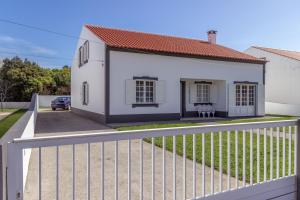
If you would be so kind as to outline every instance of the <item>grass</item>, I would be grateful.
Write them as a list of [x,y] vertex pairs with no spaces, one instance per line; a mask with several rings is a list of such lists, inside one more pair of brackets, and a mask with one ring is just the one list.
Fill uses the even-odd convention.
[[[227,151],[228,144],[227,139],[228,135],[227,132],[222,134],[222,169],[223,173],[227,174],[227,167],[230,163],[230,172],[231,176],[235,177],[235,146],[236,144],[234,132],[230,132],[230,151],[231,163],[227,162],[228,149]],[[202,135],[198,134],[196,137],[196,160],[199,164],[204,162],[207,166],[211,167],[211,134],[205,134],[205,161],[202,160]],[[158,128],[177,127],[188,126],[203,125],[205,124],[195,123],[189,123],[163,124],[152,124],[117,128],[117,130],[132,130]],[[271,116],[275,118],[259,118],[237,119],[218,121],[217,124],[241,123],[248,122],[269,121],[273,121],[294,119],[294,117],[288,116]],[[240,130],[238,133],[238,176],[241,181],[243,174],[243,157],[242,153],[243,145],[243,134]],[[250,183],[250,132],[246,132],[246,141],[245,145],[246,153],[246,181]],[[257,154],[258,150],[257,145],[257,134],[253,132],[253,181],[257,183]],[[264,180],[264,137],[261,133],[259,146],[260,164],[259,172],[260,174],[260,181]],[[219,152],[219,133],[214,133],[214,167],[216,170],[220,170],[219,161],[220,163]],[[271,168],[271,158],[270,145],[271,137],[266,135],[267,165],[266,175],[268,180],[270,178]],[[186,135],[186,154],[187,158],[192,160],[193,153],[192,146],[192,135]],[[279,169],[279,176],[283,175],[282,165],[283,163],[283,144],[284,138],[279,138],[279,160],[280,164]],[[276,137],[273,137],[273,154],[272,158],[273,162],[273,177],[277,176],[276,171],[276,159],[277,145]],[[176,136],[176,150],[178,155],[182,156],[183,144],[183,136]],[[285,166],[285,175],[288,175],[288,158],[289,152],[288,148],[289,144],[288,139],[285,139],[286,146],[285,147],[286,155]],[[169,151],[173,151],[173,137],[166,137],[166,149]],[[291,171],[294,172],[294,142],[292,139],[291,146]],[[162,147],[162,137],[155,138],[155,145],[161,147]],[[152,138],[148,138],[144,140],[150,143]],[[288,130],[286,127],[286,135],[288,135]]]
[[[130,130],[141,130],[146,129],[165,128],[177,127],[196,126],[205,125],[208,123],[190,122],[180,122],[178,123],[158,123],[142,125],[130,126],[126,126],[117,128],[117,130],[121,131]],[[273,121],[286,120],[290,120],[295,119],[297,118],[292,116],[274,115],[267,115],[267,117],[250,118],[236,119],[229,119],[217,121],[214,123],[219,124],[224,124],[237,123],[256,122]]]
[[[243,136],[242,132],[239,132],[238,137],[238,176],[240,180],[242,180],[243,164],[243,157],[242,153],[243,145]],[[222,170],[224,174],[227,174],[227,169],[228,164],[227,160],[228,152],[227,133],[222,135]],[[231,132],[230,135],[230,155],[231,159],[230,166],[230,172],[231,176],[235,177],[235,133]],[[246,134],[246,181],[250,183],[250,134],[248,131]],[[217,171],[220,169],[219,162],[220,164],[219,149],[219,133],[214,133],[214,167]],[[205,164],[211,168],[211,134],[205,134]],[[253,181],[257,183],[257,135],[253,133]],[[263,166],[264,162],[264,138],[262,134],[260,137],[260,169],[260,181],[262,181],[264,177],[264,170]],[[196,161],[199,163],[203,163],[202,158],[202,135],[196,135]],[[192,146],[193,141],[192,139],[192,135],[186,135],[186,155],[188,159],[192,160],[193,153]],[[267,136],[267,180],[270,176],[270,154],[271,156],[270,147],[270,138],[271,137]],[[183,140],[182,141],[183,136],[176,136],[176,149],[178,155],[182,156],[183,152],[182,144]],[[273,177],[276,177],[276,152],[277,148],[276,144],[276,140],[274,137],[273,142]],[[284,139],[280,138],[279,153],[280,159],[280,166],[279,175],[282,176],[282,161],[283,155],[282,150],[283,146],[282,145],[283,140]],[[173,150],[173,137],[166,137],[166,148],[169,152]],[[294,143],[292,140],[291,146],[292,154],[291,161],[292,159],[291,167],[292,173],[294,169]],[[155,138],[155,144],[160,147],[162,147],[162,138]],[[286,157],[286,176],[288,173],[288,157]],[[288,141],[286,138],[286,155],[288,155]],[[151,139],[146,138],[145,141],[150,143]]]
[[0,138],[8,131],[11,126],[13,126],[13,124],[28,110],[24,109],[21,109],[17,110],[11,114],[1,120],[0,121]]

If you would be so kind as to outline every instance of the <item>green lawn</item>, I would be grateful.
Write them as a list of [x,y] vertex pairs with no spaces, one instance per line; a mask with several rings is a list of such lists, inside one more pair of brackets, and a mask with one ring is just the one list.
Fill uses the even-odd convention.
[[0,121],[0,138],[4,135],[15,122],[28,110],[25,109],[21,109],[17,110],[11,114],[1,120]]
[[[117,130],[121,131],[130,130],[138,130],[147,129],[162,128],[179,127],[192,126],[205,125],[208,123],[190,122],[180,122],[178,123],[158,123],[142,125],[130,126],[126,126],[117,128]],[[216,124],[224,124],[237,123],[256,122],[270,121],[289,120],[296,119],[296,117],[290,116],[273,115],[269,115],[266,117],[253,118],[233,119],[227,119],[219,121],[216,121]]]
[[[118,128],[118,130],[131,130],[155,128],[178,127],[187,126],[204,125],[197,123],[178,123],[174,124],[153,124]],[[268,121],[283,120],[294,119],[294,117],[284,116],[273,118],[259,118],[239,119],[219,121],[218,124],[222,123],[240,123],[245,122]],[[231,176],[235,176],[235,132],[230,132],[230,144],[231,148],[230,153],[231,158],[230,169]],[[242,145],[243,137],[242,132],[238,132],[238,165],[239,179],[242,179],[242,166],[243,160],[242,156],[243,143]],[[250,134],[248,131],[246,134],[246,179],[248,183],[250,180]],[[222,169],[225,174],[227,173],[227,144],[227,132],[222,135]],[[253,178],[255,183],[257,180],[257,134],[253,132]],[[211,168],[211,134],[205,134],[205,164]],[[219,134],[214,132],[214,168],[219,171]],[[263,180],[264,176],[264,171],[263,167],[264,161],[264,136],[260,135],[260,179]],[[198,163],[202,163],[202,135],[197,134],[196,137],[196,160]],[[186,135],[186,154],[188,159],[192,159],[192,135]],[[267,177],[270,178],[270,138],[272,137],[267,136]],[[273,138],[273,177],[276,177],[276,137]],[[176,139],[177,154],[182,156],[182,136],[177,136]],[[172,137],[166,137],[166,148],[169,152],[173,150],[173,141]],[[283,139],[280,137],[280,176],[282,176],[282,170],[283,154],[282,147]],[[288,139],[286,139],[286,174],[288,174]],[[291,145],[292,155],[292,161],[291,168],[293,173],[294,167],[294,144],[293,140]],[[162,137],[155,138],[155,144],[160,147],[162,147]],[[151,142],[151,139],[145,139],[146,142]],[[288,129],[285,130],[288,136]]]

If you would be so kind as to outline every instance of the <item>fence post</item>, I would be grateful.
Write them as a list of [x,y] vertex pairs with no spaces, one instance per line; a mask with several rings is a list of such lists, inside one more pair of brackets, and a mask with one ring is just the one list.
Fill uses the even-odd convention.
[[[297,145],[297,155],[296,153],[297,157],[296,159],[297,161],[297,168],[296,173],[297,173],[296,175],[297,179],[296,177],[297,189],[297,200],[300,200],[300,158],[299,160],[300,152],[300,119],[298,119],[297,124],[297,142],[295,141]],[[294,159],[295,161],[295,158]]]
[[7,154],[8,163],[7,164],[8,168],[7,179],[7,191],[8,191],[7,195],[7,199],[10,200],[23,200],[23,192],[24,188],[23,177],[23,150],[19,146],[12,142],[13,143],[8,143]]

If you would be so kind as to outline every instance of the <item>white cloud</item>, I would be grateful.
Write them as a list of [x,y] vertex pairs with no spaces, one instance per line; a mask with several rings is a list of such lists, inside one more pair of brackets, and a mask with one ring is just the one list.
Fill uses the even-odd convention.
[[9,36],[0,36],[0,42],[8,43],[12,43],[15,42],[15,39]]
[[57,52],[51,49],[37,45],[31,42],[21,39],[20,39],[5,35],[0,35],[0,44],[2,51],[5,49],[10,52],[20,53],[21,54],[22,53],[38,55],[47,56],[53,56],[57,54]]
[[32,53],[47,55],[55,55],[56,53],[55,51],[50,49],[38,46],[33,46],[31,47],[32,49]]

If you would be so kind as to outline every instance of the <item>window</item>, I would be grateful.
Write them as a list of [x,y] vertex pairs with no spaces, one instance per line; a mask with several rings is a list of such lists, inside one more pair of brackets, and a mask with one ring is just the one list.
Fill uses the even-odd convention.
[[247,99],[248,101],[247,95],[248,97],[247,92],[248,92],[247,89],[247,85],[242,85],[242,106],[247,106],[247,102],[248,104]]
[[240,85],[236,85],[236,106],[240,106],[241,102],[240,103],[241,91],[240,89],[242,87]]
[[255,106],[255,90],[256,86],[255,85],[243,84],[238,84],[235,86],[236,90],[236,106]]
[[250,85],[249,88],[249,106],[254,106],[254,105],[255,99],[254,101],[255,97],[255,86],[254,85]]
[[136,103],[154,103],[154,81],[150,80],[137,80],[136,83]]
[[208,84],[197,84],[197,102],[200,103],[210,103],[210,85]]
[[81,66],[86,63],[88,62],[89,56],[89,43],[90,42],[86,41],[85,42],[79,49],[79,66]]
[[88,103],[89,99],[89,86],[87,82],[83,82],[82,89],[82,104],[84,105],[88,105],[89,101]]

